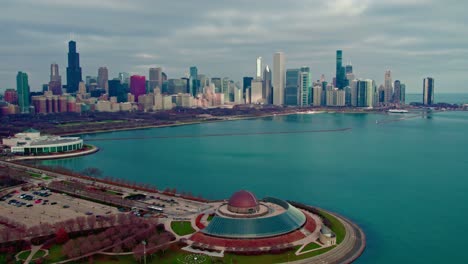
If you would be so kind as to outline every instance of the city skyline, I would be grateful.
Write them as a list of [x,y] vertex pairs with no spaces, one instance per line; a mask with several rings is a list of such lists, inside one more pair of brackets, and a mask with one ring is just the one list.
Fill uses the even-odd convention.
[[[16,72],[23,71],[28,73],[32,91],[37,91],[48,79],[50,63],[56,62],[65,73],[66,59],[63,51],[71,31],[79,44],[80,62],[84,75],[95,75],[99,67],[106,66],[109,70],[109,80],[120,72],[128,72],[147,76],[149,67],[161,67],[171,77],[183,77],[190,66],[196,65],[201,73],[207,73],[212,77],[229,76],[232,80],[241,81],[243,76],[253,76],[255,72],[251,67],[253,58],[260,56],[264,59],[263,64],[273,66],[271,54],[282,50],[287,56],[286,68],[311,67],[312,80],[317,80],[323,72],[329,82],[335,74],[335,51],[341,49],[346,53],[344,62],[352,61],[356,77],[374,79],[378,84],[383,83],[383,71],[390,69],[393,75],[406,82],[408,93],[421,93],[421,80],[427,76],[432,76],[445,86],[438,88],[438,92],[463,92],[463,86],[458,84],[467,80],[461,70],[467,66],[465,60],[459,58],[465,53],[461,40],[455,45],[449,43],[457,34],[440,24],[429,32],[425,29],[430,21],[445,18],[446,24],[453,24],[461,19],[456,5],[442,5],[450,9],[452,16],[446,17],[444,12],[431,12],[431,19],[420,17],[441,3],[421,0],[389,2],[350,1],[332,1],[326,4],[318,2],[303,2],[289,5],[284,16],[272,16],[279,8],[285,8],[284,4],[273,3],[260,10],[251,7],[257,3],[249,3],[246,9],[237,3],[195,3],[204,7],[201,19],[195,20],[190,13],[169,28],[149,28],[161,19],[170,17],[175,8],[171,3],[162,3],[165,14],[151,15],[145,10],[150,6],[147,1],[124,3],[82,1],[78,4],[67,0],[52,4],[48,1],[7,1],[1,13],[8,26],[4,36],[5,43],[0,52],[8,58],[0,64],[0,85],[1,89],[14,88]],[[130,14],[147,14],[145,23],[134,22],[114,28],[112,21],[120,21],[125,24]],[[389,23],[395,16],[402,20],[416,20],[411,30],[401,30],[399,23]],[[317,22],[323,20],[329,23],[306,23],[310,28],[301,28],[299,23],[286,23],[286,17],[294,17],[294,21],[299,22],[307,18]],[[95,12],[99,13],[103,23],[89,23],[85,17]],[[70,8],[76,9],[74,21],[63,20]],[[21,23],[16,20],[20,11],[30,15]],[[61,27],[53,25],[52,20],[66,21]],[[24,11],[25,2],[35,7]],[[389,8],[398,12],[382,14]],[[336,21],[346,21],[346,25],[338,26]],[[300,31],[304,32],[299,37],[293,32]],[[193,2],[183,8],[193,8]],[[34,15],[45,12],[50,15]],[[284,31],[292,34],[278,34]],[[188,38],[191,42],[181,41]],[[378,27],[385,24],[387,28]],[[311,10],[319,10],[317,14]]]

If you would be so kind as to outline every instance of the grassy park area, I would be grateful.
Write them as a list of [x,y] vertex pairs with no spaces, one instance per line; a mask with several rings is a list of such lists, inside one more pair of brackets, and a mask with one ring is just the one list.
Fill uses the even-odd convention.
[[194,233],[195,231],[191,225],[192,224],[188,221],[174,221],[172,222],[171,223],[171,227],[172,229],[177,235],[182,236]]
[[323,247],[319,245],[313,242],[308,244],[301,250],[301,252],[305,252],[311,250],[320,248]]
[[346,232],[346,230],[344,226],[338,219],[331,215],[325,212],[321,211],[321,215],[329,220],[331,224],[331,227],[330,227],[332,230],[336,235],[337,240],[337,244],[341,243],[343,240],[345,236]]

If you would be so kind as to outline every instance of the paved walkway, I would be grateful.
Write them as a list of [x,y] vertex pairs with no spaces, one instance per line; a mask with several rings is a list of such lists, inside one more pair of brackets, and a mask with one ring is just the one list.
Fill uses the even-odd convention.
[[[35,254],[40,250],[41,250],[42,245],[37,245],[39,246],[32,246],[31,249],[30,253],[28,257],[25,261],[24,264],[29,264]],[[20,251],[16,256],[16,260],[21,260],[18,257],[20,253],[25,251]],[[49,254],[48,250],[43,250],[46,252],[44,256],[44,257],[48,255]]]

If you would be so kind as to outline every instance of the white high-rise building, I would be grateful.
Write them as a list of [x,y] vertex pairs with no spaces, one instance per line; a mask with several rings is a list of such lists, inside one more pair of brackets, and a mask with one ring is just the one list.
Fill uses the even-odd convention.
[[262,88],[263,84],[262,81],[257,79],[258,80],[253,80],[251,86],[251,95],[250,102],[253,104],[258,104],[263,103]]
[[257,57],[256,62],[256,77],[257,79],[261,79],[262,77],[262,57]]
[[285,56],[283,52],[277,52],[274,54],[273,61],[273,104],[276,105],[283,105],[284,103],[284,98],[285,76],[286,72],[285,65]]

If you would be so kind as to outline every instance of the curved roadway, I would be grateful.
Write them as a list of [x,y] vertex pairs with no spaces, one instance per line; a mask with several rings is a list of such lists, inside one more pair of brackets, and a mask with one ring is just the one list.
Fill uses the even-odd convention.
[[359,257],[363,252],[365,248],[366,244],[366,238],[364,233],[360,227],[355,224],[348,219],[340,215],[315,207],[315,208],[325,212],[335,217],[345,226],[346,234],[342,242],[333,249],[323,254],[314,257],[296,261],[289,262],[289,263],[300,264],[310,263],[311,264],[326,264],[351,263]]

